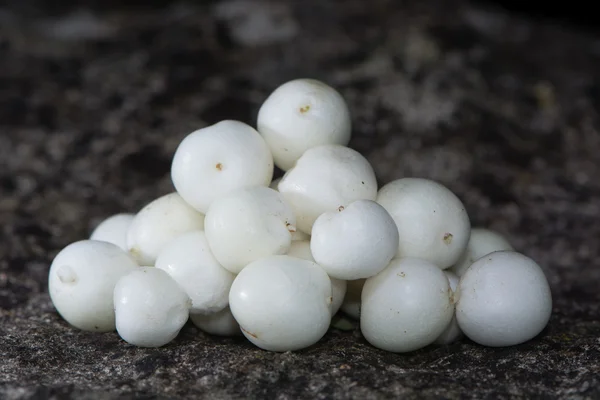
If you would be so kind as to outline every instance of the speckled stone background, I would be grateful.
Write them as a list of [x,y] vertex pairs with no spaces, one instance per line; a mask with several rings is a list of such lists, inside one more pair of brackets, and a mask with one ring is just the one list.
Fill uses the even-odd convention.
[[[600,83],[600,38],[571,27],[561,27],[455,1],[396,2],[391,0],[301,1],[276,2],[237,0],[169,4],[154,10],[119,6],[119,2],[89,2],[89,7],[64,6],[53,12],[36,10],[37,1],[25,0],[0,7],[0,398],[104,399],[117,397],[222,399],[431,398],[600,398]],[[474,225],[486,225],[509,235],[516,248],[540,262],[551,283],[556,304],[549,326],[538,338],[514,348],[488,349],[466,340],[444,347],[431,347],[406,356],[388,353],[369,347],[358,331],[331,330],[319,344],[302,352],[278,354],[261,351],[242,339],[212,338],[187,325],[178,339],[162,349],[140,349],[127,345],[115,335],[76,332],[57,316],[46,292],[47,270],[54,255],[67,244],[86,237],[101,219],[120,211],[135,211],[154,198],[173,190],[169,178],[170,159],[179,141],[190,131],[225,118],[254,122],[261,101],[279,84],[296,77],[321,78],[339,89],[348,100],[355,120],[353,146],[370,159],[382,183],[407,175],[434,178],[451,187],[466,203]]]

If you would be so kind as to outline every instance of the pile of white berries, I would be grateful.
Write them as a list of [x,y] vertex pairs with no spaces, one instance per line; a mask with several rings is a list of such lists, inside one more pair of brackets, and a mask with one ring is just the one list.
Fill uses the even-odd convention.
[[[347,147],[352,126],[347,105],[339,93],[322,82],[302,78],[277,87],[260,108],[256,130],[241,122],[226,120],[191,133],[180,144],[173,158],[171,176],[176,191],[154,200],[135,215],[121,214],[108,218],[98,226],[89,239],[70,244],[55,257],[49,272],[49,293],[58,312],[71,325],[82,330],[101,332],[116,331],[124,340],[136,346],[157,347],[172,342],[189,318],[202,331],[216,335],[243,335],[259,348],[274,351],[298,350],[313,345],[325,335],[338,309],[359,320],[362,334],[373,346],[393,352],[410,352],[434,343],[447,344],[465,335],[479,344],[490,346],[508,346],[525,342],[540,333],[549,321],[552,305],[551,293],[543,271],[533,260],[516,252],[502,236],[487,229],[472,229],[464,205],[449,189],[431,180],[405,177],[378,188],[373,168],[361,154]],[[282,178],[272,181],[275,165],[286,172]]]

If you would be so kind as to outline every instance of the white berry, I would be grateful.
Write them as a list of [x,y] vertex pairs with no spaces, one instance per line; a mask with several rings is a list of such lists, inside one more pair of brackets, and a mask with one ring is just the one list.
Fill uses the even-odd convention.
[[286,203],[280,193],[264,186],[255,186],[237,190],[221,198],[213,203],[206,214],[205,226],[206,238],[215,257],[223,267],[234,273],[239,273],[247,264],[267,256],[285,254],[291,243],[291,232],[295,231],[296,221],[291,209]]
[[123,276],[137,268],[137,262],[116,245],[102,241],[83,240],[69,245],[59,252],[52,262],[49,273],[49,293],[54,306],[60,315],[70,324],[79,329],[87,331],[107,332],[115,329],[115,318],[112,294],[116,283]]
[[323,213],[318,217],[313,226],[310,244],[312,253],[317,263],[323,267],[329,276],[339,279],[352,280],[371,277],[382,271],[396,254],[399,241],[398,230],[394,221],[390,215],[382,206],[371,200],[359,200],[337,210]]
[[283,352],[297,350],[313,345],[327,332],[331,320],[330,307],[332,292],[330,279],[321,267],[312,262],[288,256],[272,256],[252,263],[242,270],[233,283],[230,295],[230,308],[244,335],[257,346],[266,350]]
[[[462,332],[458,324],[455,313],[450,322],[444,331],[435,341],[436,344],[444,345],[452,343],[462,337]],[[455,274],[449,270],[445,270],[444,272],[449,281],[451,289],[456,297],[456,292],[459,281],[459,277]]]
[[239,325],[233,316],[229,307],[227,307],[219,312],[208,314],[198,314],[190,313],[190,319],[195,326],[208,334],[220,336],[234,336],[241,335],[241,331]]
[[177,335],[188,319],[191,300],[180,287],[165,271],[152,267],[141,267],[124,276],[117,283],[114,290],[114,299],[117,331],[123,340],[140,347],[160,347],[172,341]]
[[334,144],[347,145],[351,135],[351,119],[347,105],[342,96],[334,89],[320,81],[309,79],[298,79],[286,83],[277,88],[262,105],[259,111],[257,124],[258,130],[265,139],[271,150],[276,165],[284,171],[289,170],[305,151],[313,147],[326,144]]
[[522,254],[512,251],[500,251],[491,253],[474,262],[461,279],[459,285],[459,298],[457,304],[457,320],[462,331],[472,340],[482,345],[495,347],[516,345],[531,339],[540,333],[548,323],[552,309],[551,291],[543,271],[536,262]]
[[205,214],[214,200],[238,188],[257,185],[268,186],[271,181],[273,173],[273,159],[268,147],[264,140],[257,131],[248,125],[238,121],[226,120],[193,132],[183,139],[176,151],[173,160],[171,172],[173,182],[176,189],[185,201],[201,212]]
[[130,226],[127,236],[128,251],[137,259],[140,265],[153,266],[160,251],[172,240],[185,233],[196,230],[202,230],[204,226],[204,216],[189,205],[176,193],[171,193],[153,201],[142,209],[135,217]]
[[[332,293],[331,314],[334,315],[338,312],[344,300],[347,288],[347,284],[345,280],[333,278],[330,276],[332,287]],[[306,240],[299,240],[297,241],[293,241],[287,253],[288,256],[296,257],[310,261],[315,262],[315,261],[310,248],[310,242]]]
[[134,218],[135,214],[127,214],[116,214],[104,220],[95,228],[90,237],[90,240],[105,241],[116,245],[126,252],[127,250],[127,232]]
[[290,205],[296,216],[298,228],[306,233],[311,234],[312,227],[318,216],[327,211],[335,211],[341,206],[345,207],[353,201],[364,199],[369,200],[375,200],[377,193],[377,183],[372,167],[364,157],[352,149],[338,145],[324,145],[309,149],[300,157],[295,166],[286,173],[278,185],[279,190]]
[[234,279],[234,275],[220,265],[211,252],[204,231],[192,231],[173,240],[161,251],[156,261],[156,267],[164,270],[180,285],[192,301],[191,313],[201,313],[205,314],[214,313],[222,310],[228,306],[229,291]]
[[467,269],[478,259],[492,252],[506,250],[513,250],[513,248],[506,238],[499,233],[488,229],[480,228],[472,228],[470,238],[466,249],[456,264],[452,267],[452,271],[459,277],[463,276]]
[[404,178],[389,183],[381,188],[377,197],[377,202],[383,206],[391,215],[396,223],[399,233],[399,245],[396,257],[409,257],[418,258],[429,261],[444,269],[453,265],[458,259],[466,248],[470,233],[470,221],[463,204],[454,193],[444,186],[434,181],[420,178]]
[[362,294],[362,290],[366,279],[359,279],[357,280],[353,280],[347,281],[347,288],[345,297],[341,306],[341,310],[346,314],[351,317],[355,319],[360,319],[361,298]]
[[453,295],[447,277],[441,269],[428,261],[412,258],[394,259],[386,269],[374,277],[367,279],[363,287],[360,320],[361,330],[366,340],[376,347],[392,352],[410,352],[431,344],[439,337],[451,321],[454,310],[452,299]]

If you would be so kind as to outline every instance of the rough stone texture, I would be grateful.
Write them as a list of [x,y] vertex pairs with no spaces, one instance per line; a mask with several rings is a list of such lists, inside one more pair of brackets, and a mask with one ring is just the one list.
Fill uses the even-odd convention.
[[[276,2],[232,0],[223,2],[178,3],[153,11],[119,7],[97,9],[98,2],[73,14],[68,6],[54,14],[35,11],[36,1],[14,2],[0,13],[0,398],[244,398],[511,398],[600,398],[600,223],[600,162],[600,85],[597,80],[600,57],[600,40],[583,32],[479,8],[460,1],[393,2],[384,0],[325,2],[315,0]],[[509,235],[517,249],[540,261],[552,285],[555,302],[551,323],[541,336],[515,348],[487,349],[465,339],[450,346],[428,348],[409,355],[390,354],[370,347],[357,331],[332,331],[315,347],[296,353],[274,354],[255,349],[245,340],[212,338],[188,325],[176,341],[162,349],[137,349],[122,342],[116,334],[88,334],[71,329],[56,314],[46,293],[47,270],[52,257],[66,244],[86,237],[97,222],[113,213],[136,210],[154,198],[172,190],[169,178],[170,159],[179,141],[190,131],[225,118],[254,122],[259,105],[272,88],[289,79],[308,76],[323,79],[341,90],[352,106],[355,135],[351,145],[370,158],[382,183],[405,175],[438,179],[454,190],[467,204],[474,225],[487,225]]]

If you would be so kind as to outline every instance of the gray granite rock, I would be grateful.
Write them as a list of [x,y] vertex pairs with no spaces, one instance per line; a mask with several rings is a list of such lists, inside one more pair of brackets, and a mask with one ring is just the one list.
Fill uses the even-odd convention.
[[[57,13],[44,13],[27,0],[0,11],[0,399],[40,398],[73,399],[139,398],[167,399],[418,398],[600,398],[600,180],[600,80],[600,38],[576,30],[471,6],[461,1],[392,2],[384,0],[331,2],[314,0],[275,2],[236,0],[173,4],[154,10],[114,6],[99,8],[98,1],[83,9],[65,6]],[[357,331],[331,330],[318,345],[300,352],[279,354],[261,351],[242,339],[212,338],[187,325],[176,341],[162,349],[139,349],[122,342],[115,333],[93,334],[72,330],[55,312],[47,294],[47,270],[54,255],[68,243],[87,237],[96,223],[115,212],[135,211],[155,197],[173,190],[169,178],[170,159],[179,141],[190,131],[225,118],[253,123],[262,99],[278,85],[295,77],[316,77],[340,89],[351,105],[355,130],[351,145],[371,160],[382,183],[404,176],[430,177],[445,183],[465,201],[475,226],[489,226],[508,235],[516,248],[540,262],[552,286],[555,303],[550,325],[539,337],[518,347],[494,349],[481,347],[465,339],[446,347],[431,347],[406,355],[390,354],[370,347]]]

